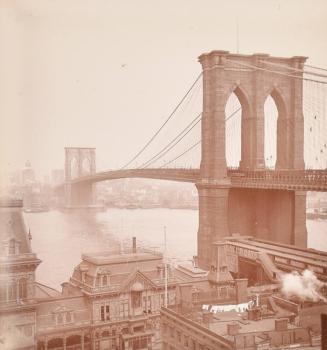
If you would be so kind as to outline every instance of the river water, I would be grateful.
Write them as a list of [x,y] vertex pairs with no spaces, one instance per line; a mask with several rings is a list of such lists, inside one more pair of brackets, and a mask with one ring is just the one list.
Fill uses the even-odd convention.
[[[198,210],[168,209],[109,209],[104,212],[69,212],[53,211],[41,213],[24,213],[25,222],[32,234],[32,249],[42,261],[36,272],[36,277],[39,282],[61,290],[60,284],[68,280],[72,273],[74,268],[81,260],[81,253],[109,250],[115,250],[131,242],[131,237],[136,236],[140,245],[162,251],[164,246],[164,226],[166,226],[167,247],[168,255],[172,262],[191,259],[196,252],[198,220]],[[308,247],[327,251],[327,220],[307,220],[308,238]]]

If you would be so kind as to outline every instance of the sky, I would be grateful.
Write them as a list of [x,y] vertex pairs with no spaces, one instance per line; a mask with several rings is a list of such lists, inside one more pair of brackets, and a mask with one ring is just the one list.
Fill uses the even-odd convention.
[[145,143],[164,121],[202,70],[197,58],[200,54],[216,49],[237,52],[237,22],[239,30],[239,52],[246,54],[262,52],[285,57],[298,55],[309,57],[308,64],[327,68],[327,2],[323,0],[276,0],[220,1],[168,0],[164,1],[144,0],[17,0],[0,0],[0,164],[2,173],[21,168],[28,159],[38,174],[49,174],[51,169],[64,168],[64,147],[69,146],[97,147],[97,167],[102,170],[117,168],[125,164]]

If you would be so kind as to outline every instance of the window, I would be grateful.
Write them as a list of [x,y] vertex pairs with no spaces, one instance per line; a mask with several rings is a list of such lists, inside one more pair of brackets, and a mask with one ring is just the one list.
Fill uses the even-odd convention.
[[14,255],[15,253],[15,241],[14,239],[10,239],[8,249],[8,254],[10,255]]
[[110,320],[110,305],[108,304],[106,305],[102,305],[100,310],[101,320],[101,321]]
[[136,291],[132,292],[132,304],[134,308],[137,308],[141,306],[141,292],[137,292]]
[[16,283],[13,282],[9,284],[7,288],[8,298],[9,302],[11,300],[16,300],[17,296],[16,291]]
[[57,317],[57,322],[58,324],[62,324],[63,322],[63,316],[60,312]]
[[102,279],[102,286],[107,286],[108,282],[108,279],[106,275],[104,275]]
[[186,336],[184,336],[184,346],[187,347],[188,347],[188,337]]
[[4,286],[1,282],[0,287],[0,301],[6,301],[7,299],[7,289],[5,284]]
[[174,331],[173,327],[169,327],[170,333],[170,337],[173,338],[174,338]]
[[181,343],[181,333],[179,332],[177,332],[177,338],[179,343]]
[[22,299],[26,299],[27,297],[27,283],[26,278],[21,278],[19,281],[19,298]]
[[66,313],[66,322],[69,323],[73,320],[71,320],[71,315],[68,311],[68,313]]

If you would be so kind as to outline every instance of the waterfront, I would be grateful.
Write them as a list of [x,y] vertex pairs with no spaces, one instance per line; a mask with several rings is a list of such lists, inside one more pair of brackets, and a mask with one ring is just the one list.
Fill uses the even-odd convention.
[[[196,252],[198,220],[198,210],[161,209],[109,209],[104,212],[67,212],[53,211],[41,213],[25,213],[24,216],[27,228],[31,228],[32,238],[32,247],[42,261],[37,270],[36,276],[38,281],[60,290],[60,284],[68,280],[74,268],[80,261],[81,253],[89,252],[118,249],[119,245],[133,236],[136,236],[140,244],[163,251],[164,231],[164,226],[167,226],[167,249],[169,257],[173,260],[182,260],[191,259]],[[327,251],[327,220],[307,220],[308,238],[308,247]]]

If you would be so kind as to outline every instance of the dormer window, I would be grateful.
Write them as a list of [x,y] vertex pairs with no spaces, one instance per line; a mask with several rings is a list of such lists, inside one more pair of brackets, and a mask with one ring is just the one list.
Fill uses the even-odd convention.
[[12,238],[4,240],[3,243],[3,247],[6,255],[14,255],[19,254],[20,242],[13,237]]
[[96,281],[97,286],[104,287],[109,286],[110,284],[110,271],[106,270],[101,270],[98,272],[97,279],[97,283]]

